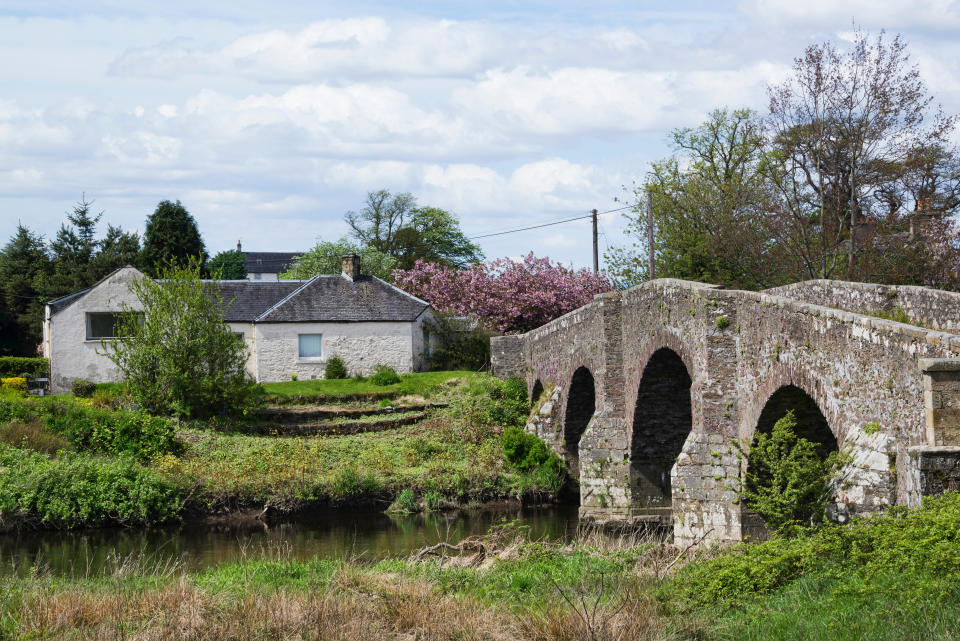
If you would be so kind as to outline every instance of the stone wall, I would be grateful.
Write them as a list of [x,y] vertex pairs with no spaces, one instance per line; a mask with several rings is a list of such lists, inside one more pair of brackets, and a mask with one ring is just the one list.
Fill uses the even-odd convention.
[[835,308],[858,313],[892,312],[898,308],[903,309],[913,324],[946,331],[960,331],[960,293],[915,286],[898,286],[827,280],[812,280],[767,290],[763,293],[781,296],[822,306]]
[[[706,284],[662,278],[621,293],[599,296],[594,302],[536,330],[496,343],[496,373],[522,373],[531,389],[537,381],[554,389],[529,426],[559,451],[571,378],[578,367],[588,367],[596,382],[596,412],[580,442],[579,467],[582,513],[618,516],[672,511],[675,540],[682,543],[705,538],[732,540],[741,538],[741,507],[735,499],[744,467],[734,443],[747,450],[770,399],[766,422],[776,420],[772,406],[787,398],[777,390],[797,388],[817,406],[803,417],[819,425],[825,447],[833,442],[850,457],[836,482],[836,498],[829,512],[838,520],[907,500],[912,469],[908,449],[915,446],[960,445],[960,366],[953,370],[949,359],[960,359],[960,336],[849,312],[876,300],[873,286],[819,281],[776,290],[793,296],[719,289]],[[919,314],[923,296],[937,301],[937,321],[947,325],[951,298],[921,287],[899,292]],[[684,434],[682,446],[671,463],[671,454]],[[833,307],[815,304],[813,300],[830,302]]]

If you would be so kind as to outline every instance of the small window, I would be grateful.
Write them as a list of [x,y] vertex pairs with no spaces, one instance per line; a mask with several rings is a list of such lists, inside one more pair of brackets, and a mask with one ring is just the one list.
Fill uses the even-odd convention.
[[432,356],[431,341],[431,336],[429,330],[424,327],[422,331],[423,346],[423,350],[424,356],[428,357]]
[[322,357],[322,334],[298,334],[299,359],[317,359]]
[[261,280],[261,273],[255,273],[253,274],[254,280]]
[[[123,313],[105,312],[97,312],[95,313],[87,313],[86,317],[87,321],[86,334],[87,340],[96,340],[117,338],[123,318]],[[142,313],[139,316],[142,324]]]
[[241,342],[245,341],[244,340],[244,332],[241,332],[235,331],[231,333]]

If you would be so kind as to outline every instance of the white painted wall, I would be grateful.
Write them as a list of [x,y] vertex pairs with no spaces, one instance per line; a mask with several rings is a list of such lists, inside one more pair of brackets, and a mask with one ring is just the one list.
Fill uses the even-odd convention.
[[[360,373],[368,376],[376,364],[385,364],[394,367],[398,373],[407,373],[416,370],[420,364],[419,352],[415,350],[416,337],[421,333],[417,322],[355,322],[351,323],[269,323],[256,325],[256,345],[258,365],[258,382],[289,381],[293,372],[302,380],[323,378],[327,360],[336,353],[343,359],[349,374]],[[322,334],[322,357],[318,359],[300,360],[298,334]]]
[[260,277],[258,280],[255,276],[254,273],[248,272],[247,280],[251,281],[264,282],[275,282],[279,281],[279,273],[275,273],[263,272],[259,273]]
[[246,344],[248,354],[245,368],[250,377],[256,379],[257,371],[257,359],[255,335],[255,329],[253,323],[247,322],[228,322],[227,324],[233,332],[238,332],[243,334],[244,343]]
[[120,381],[116,366],[105,354],[100,340],[87,340],[86,313],[91,312],[121,312],[127,304],[128,308],[141,311],[142,307],[130,288],[130,283],[136,278],[142,277],[141,272],[131,267],[124,267],[111,275],[49,320],[47,335],[51,374],[51,388],[54,393],[69,391],[71,382],[78,377],[98,382]]

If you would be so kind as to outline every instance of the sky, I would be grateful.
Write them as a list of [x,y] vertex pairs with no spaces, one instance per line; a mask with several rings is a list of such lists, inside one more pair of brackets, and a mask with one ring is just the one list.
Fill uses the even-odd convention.
[[[19,221],[50,239],[84,193],[107,222],[140,231],[160,199],[179,200],[194,214],[211,255],[241,243],[249,251],[298,251],[345,234],[344,212],[361,209],[368,191],[412,192],[421,203],[457,213],[467,236],[482,235],[619,208],[632,202],[631,183],[642,180],[650,162],[670,154],[669,131],[698,124],[716,107],[767,109],[766,85],[786,78],[794,58],[813,42],[848,42],[853,26],[902,34],[934,97],[948,113],[960,112],[960,0],[743,0],[739,2],[589,2],[403,2],[183,1],[140,3],[124,0],[0,0],[0,240],[9,239]],[[477,240],[488,258],[546,255],[579,268],[592,264],[589,220]],[[600,216],[600,247],[629,244],[622,212]]]

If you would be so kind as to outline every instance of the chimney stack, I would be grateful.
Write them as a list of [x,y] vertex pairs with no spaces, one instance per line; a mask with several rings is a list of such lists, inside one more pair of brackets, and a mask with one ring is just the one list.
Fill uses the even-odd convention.
[[342,271],[343,275],[353,281],[357,280],[361,274],[361,257],[356,254],[348,254],[341,257],[342,263]]
[[241,242],[238,238],[237,245],[237,250],[238,252],[242,252],[242,249]]

